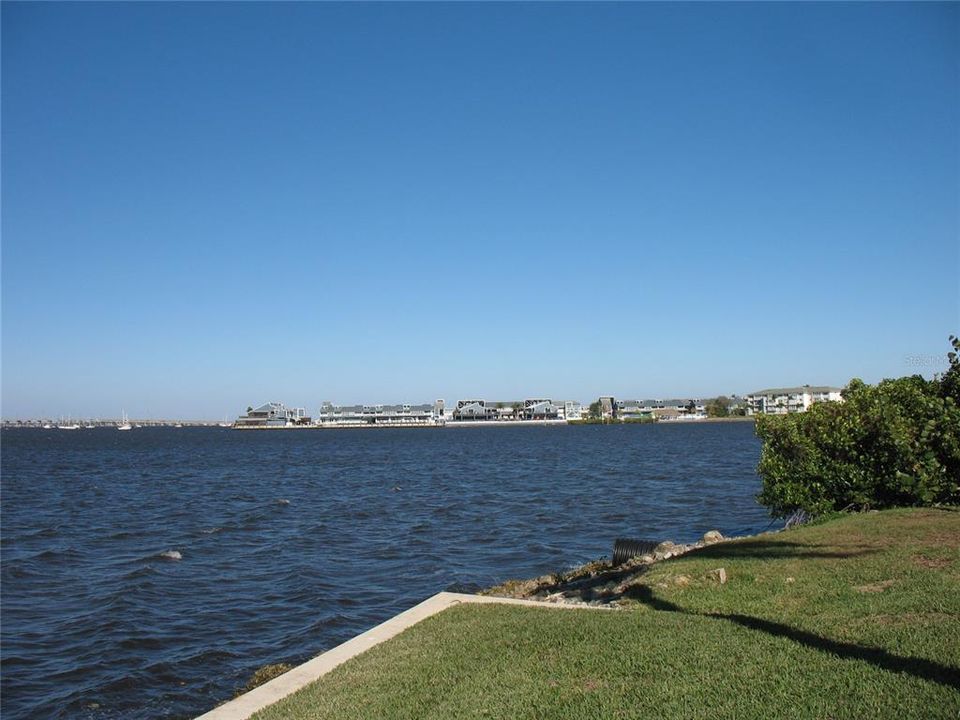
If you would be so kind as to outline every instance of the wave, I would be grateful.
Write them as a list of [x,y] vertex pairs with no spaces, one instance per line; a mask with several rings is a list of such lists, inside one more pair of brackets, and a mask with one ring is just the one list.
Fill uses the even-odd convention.
[[159,573],[153,566],[148,564],[137,568],[121,576],[121,579],[125,581],[155,575]]

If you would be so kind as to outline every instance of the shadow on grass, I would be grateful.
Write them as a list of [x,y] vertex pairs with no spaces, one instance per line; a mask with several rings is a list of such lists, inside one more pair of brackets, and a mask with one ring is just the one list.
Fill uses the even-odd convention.
[[718,559],[723,558],[738,559],[751,558],[772,560],[773,559],[802,559],[813,558],[840,559],[865,555],[877,552],[876,548],[863,547],[846,551],[820,550],[822,546],[778,540],[773,541],[759,540],[742,540],[730,543],[718,543],[693,550],[685,554],[685,557]]
[[705,613],[692,612],[673,603],[655,596],[648,586],[638,585],[630,588],[625,595],[658,611],[725,620],[747,628],[773,636],[785,638],[810,648],[835,655],[844,659],[860,660],[891,672],[909,674],[921,679],[941,684],[956,689],[960,689],[960,669],[922,658],[897,656],[883,649],[863,646],[834,640],[786,625],[754,617],[739,614]]

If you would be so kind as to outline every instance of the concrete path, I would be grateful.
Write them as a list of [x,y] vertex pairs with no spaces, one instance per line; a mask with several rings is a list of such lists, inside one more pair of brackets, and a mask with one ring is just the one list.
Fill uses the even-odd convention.
[[197,720],[246,720],[258,711],[313,682],[346,661],[393,637],[422,620],[455,605],[466,603],[484,604],[489,603],[520,605],[544,608],[610,610],[603,607],[493,597],[445,592],[441,592],[379,625],[308,661],[257,688],[198,717]]

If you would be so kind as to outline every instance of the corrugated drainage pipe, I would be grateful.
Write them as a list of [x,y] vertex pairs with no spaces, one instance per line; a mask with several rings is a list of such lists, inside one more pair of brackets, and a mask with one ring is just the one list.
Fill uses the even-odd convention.
[[612,563],[615,566],[622,564],[631,558],[636,556],[653,553],[659,542],[655,541],[630,539],[619,538],[615,540]]

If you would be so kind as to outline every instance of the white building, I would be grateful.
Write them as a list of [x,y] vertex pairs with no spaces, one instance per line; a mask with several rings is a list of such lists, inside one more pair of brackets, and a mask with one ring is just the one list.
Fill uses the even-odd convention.
[[640,419],[651,418],[659,420],[686,419],[700,419],[706,417],[706,410],[704,402],[700,399],[645,399],[616,401],[617,417],[623,419]]
[[444,407],[443,400],[437,400],[434,404],[364,405],[338,406],[328,402],[323,403],[317,416],[317,425],[323,427],[413,426],[442,424],[444,420]]
[[278,402],[270,402],[249,410],[245,415],[241,416],[235,421],[234,426],[241,428],[266,427],[280,427],[310,424],[310,418],[306,416],[305,408],[288,408]]
[[837,402],[842,402],[842,389],[828,386],[812,386],[807,385],[800,387],[767,389],[755,392],[745,396],[747,415],[778,415],[805,412],[813,403],[830,401]]
[[501,421],[534,420],[538,421],[572,419],[567,415],[568,407],[571,413],[579,414],[579,403],[556,401],[549,399],[527,399],[520,401],[490,401],[479,399],[459,400],[451,416],[452,421],[487,421],[494,422]]

